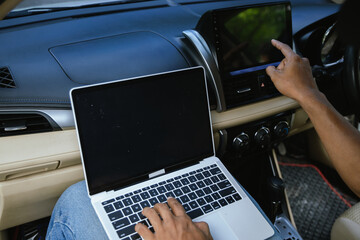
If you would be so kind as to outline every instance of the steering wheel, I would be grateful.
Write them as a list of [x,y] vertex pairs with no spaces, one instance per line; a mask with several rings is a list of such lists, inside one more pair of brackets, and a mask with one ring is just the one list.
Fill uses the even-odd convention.
[[355,114],[360,115],[360,73],[359,75],[360,69],[360,64],[359,60],[360,54],[360,48],[352,45],[346,47],[344,55],[344,59],[343,84],[344,88],[348,102]]

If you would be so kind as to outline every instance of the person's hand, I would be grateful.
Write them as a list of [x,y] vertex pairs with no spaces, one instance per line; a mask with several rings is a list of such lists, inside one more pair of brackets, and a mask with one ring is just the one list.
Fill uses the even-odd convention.
[[280,50],[285,57],[281,62],[278,67],[271,66],[267,67],[266,72],[270,77],[276,87],[282,94],[287,96],[296,100],[301,104],[304,100],[310,96],[315,95],[319,93],[314,78],[313,80],[312,71],[308,59],[299,57],[300,56],[293,52],[291,48],[287,45],[281,42],[276,40],[271,40],[273,46]]
[[[204,222],[192,222],[191,218],[187,215],[183,207],[177,200],[173,198],[169,198],[168,203],[169,207],[164,203],[159,203],[154,206],[154,208],[149,208],[147,207],[143,209],[142,214],[149,219],[156,233],[152,233],[144,224],[138,223],[135,227],[136,232],[142,237],[146,240],[212,240],[208,224]],[[172,210],[170,212],[169,206]]]

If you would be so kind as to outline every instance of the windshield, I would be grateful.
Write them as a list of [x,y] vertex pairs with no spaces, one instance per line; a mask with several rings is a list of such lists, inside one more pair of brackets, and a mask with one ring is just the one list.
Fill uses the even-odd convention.
[[85,5],[100,4],[98,3],[104,4],[114,2],[120,2],[117,0],[23,0],[20,4],[16,5],[18,6],[12,10],[12,12],[21,11],[29,9],[38,8],[55,8],[72,7],[87,6]]

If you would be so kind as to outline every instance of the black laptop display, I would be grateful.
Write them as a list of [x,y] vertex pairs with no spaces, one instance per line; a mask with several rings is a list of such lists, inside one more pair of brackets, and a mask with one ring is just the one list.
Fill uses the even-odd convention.
[[187,71],[181,71],[129,80],[120,81],[83,88],[79,88],[72,91],[73,104],[85,167],[89,190],[92,194],[124,186],[147,178],[148,174],[163,168],[167,169],[188,163],[192,163],[214,155],[211,132],[211,126],[204,77],[203,68],[193,68]]

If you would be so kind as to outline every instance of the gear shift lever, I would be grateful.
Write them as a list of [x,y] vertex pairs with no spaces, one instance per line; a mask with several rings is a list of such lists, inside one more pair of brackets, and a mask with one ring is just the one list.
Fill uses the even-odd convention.
[[274,223],[276,216],[280,214],[281,212],[281,204],[283,199],[284,193],[284,184],[283,180],[278,177],[272,176],[273,177],[269,177],[267,182],[268,186],[268,195],[270,204],[269,205],[269,216],[270,220]]

